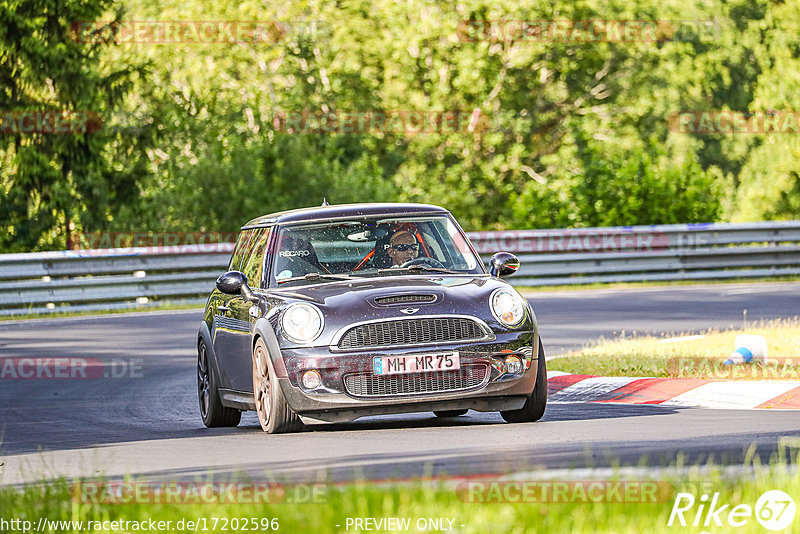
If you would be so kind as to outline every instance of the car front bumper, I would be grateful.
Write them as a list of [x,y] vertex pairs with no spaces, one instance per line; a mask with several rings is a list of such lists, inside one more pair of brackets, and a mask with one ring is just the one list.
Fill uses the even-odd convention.
[[[462,409],[466,408],[481,411],[495,411],[521,408],[533,388],[538,370],[533,331],[498,335],[493,341],[463,345],[453,344],[419,347],[396,348],[373,351],[335,352],[326,347],[283,349],[282,356],[287,376],[278,378],[279,385],[291,409],[303,416],[326,421],[341,422],[371,415]],[[345,377],[358,375],[368,379],[373,378],[373,359],[379,356],[449,354],[458,352],[462,369],[481,367],[485,373],[482,382],[462,389],[422,392],[403,392],[369,396],[355,394],[345,386]],[[322,387],[309,391],[302,384],[302,373],[312,369],[318,370],[322,379]],[[523,360],[523,370],[515,374],[506,373],[504,360],[512,354]],[[416,374],[416,380],[436,379],[436,372]]]

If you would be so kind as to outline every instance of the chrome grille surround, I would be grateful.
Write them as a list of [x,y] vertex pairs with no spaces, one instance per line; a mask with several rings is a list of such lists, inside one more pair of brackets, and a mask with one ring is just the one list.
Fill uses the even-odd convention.
[[371,373],[356,373],[344,375],[344,384],[346,393],[353,397],[387,397],[407,395],[458,392],[480,388],[487,382],[490,376],[489,366],[483,363],[465,364],[459,370],[392,375],[375,375]]
[[334,336],[330,348],[335,351],[361,350],[387,348],[395,348],[468,342],[489,341],[495,339],[495,335],[487,324],[476,317],[452,315],[441,315],[439,316],[421,316],[405,318],[394,318],[356,323],[344,327]]

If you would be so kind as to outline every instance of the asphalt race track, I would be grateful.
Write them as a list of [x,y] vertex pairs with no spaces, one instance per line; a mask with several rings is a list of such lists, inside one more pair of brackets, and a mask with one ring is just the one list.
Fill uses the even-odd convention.
[[[740,462],[752,443],[765,458],[776,449],[780,436],[800,436],[800,417],[793,411],[715,410],[603,404],[550,404],[542,422],[531,424],[505,424],[498,414],[470,413],[460,418],[440,421],[430,413],[366,418],[349,424],[310,423],[301,434],[268,436],[261,431],[254,413],[246,413],[239,428],[206,430],[200,420],[196,399],[195,338],[202,312],[180,311],[0,323],[0,357],[96,359],[102,377],[85,379],[0,379],[0,485],[60,476],[119,476],[131,472],[158,479],[192,478],[198,475],[272,477],[287,480],[345,480],[360,476],[372,479],[438,474],[498,473],[516,470],[633,464],[662,465],[681,455],[688,462]],[[713,327],[741,326],[744,308],[748,322],[800,314],[800,282],[758,284],[734,284],[637,289],[543,292],[529,295],[540,321],[543,343],[551,356],[621,331],[682,333]]]

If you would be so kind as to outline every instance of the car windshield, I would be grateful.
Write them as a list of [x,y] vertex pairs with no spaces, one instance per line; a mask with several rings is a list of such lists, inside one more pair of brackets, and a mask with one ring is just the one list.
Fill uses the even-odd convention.
[[447,215],[397,217],[282,226],[278,235],[272,269],[270,286],[277,287],[325,281],[345,280],[354,277],[385,276],[399,276],[424,272],[444,274],[484,273],[480,260],[473,252],[460,228]]

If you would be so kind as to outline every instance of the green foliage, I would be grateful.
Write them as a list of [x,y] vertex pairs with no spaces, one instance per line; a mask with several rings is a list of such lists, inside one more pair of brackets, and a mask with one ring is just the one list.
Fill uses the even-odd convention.
[[[0,216],[0,250],[19,251],[41,248],[64,248],[70,228],[74,231],[75,223],[101,229],[107,224],[109,216],[117,207],[138,197],[137,184],[143,170],[137,154],[131,154],[132,148],[148,141],[148,136],[123,136],[106,129],[95,132],[73,128],[69,134],[13,131],[5,124],[0,147],[0,193],[2,197]],[[134,63],[115,68],[104,61],[105,45],[76,39],[70,32],[72,21],[93,21],[113,6],[111,1],[76,2],[11,0],[0,4],[0,108],[6,116],[13,112],[86,112],[105,118],[118,107],[126,94],[131,91],[144,69]],[[128,165],[120,169],[111,168],[111,162]]]
[[[508,1],[431,2],[427,0],[324,3],[314,0],[267,6],[257,2],[156,2],[152,0],[73,0],[34,8],[31,0],[15,0],[0,7],[0,79],[4,81],[0,109],[92,109],[107,118],[104,128],[94,135],[0,137],[1,251],[62,248],[68,221],[79,231],[233,230],[253,216],[322,202],[424,201],[449,207],[467,229],[616,225],[798,217],[800,190],[796,135],[686,135],[669,130],[668,115],[681,110],[800,109],[797,36],[800,14],[798,4],[755,0],[597,2],[586,0],[520,4]],[[113,20],[125,8],[124,20],[280,21],[291,24],[267,42],[87,45],[65,35],[70,20]],[[709,21],[682,28],[669,40],[597,41],[514,39],[472,39],[463,22],[578,20]],[[276,128],[273,119],[285,113],[357,111],[456,111],[477,119],[473,126],[454,133],[289,133]]]
[[716,220],[721,212],[720,194],[721,180],[709,172],[704,171],[691,154],[682,162],[676,162],[663,147],[653,140],[647,145],[630,151],[589,140],[581,140],[578,144],[577,156],[581,164],[575,168],[575,175],[563,181],[572,185],[568,193],[531,180],[520,195],[512,197],[511,209],[514,214],[514,222],[521,228],[579,226],[605,226],[647,224],[664,224]]

